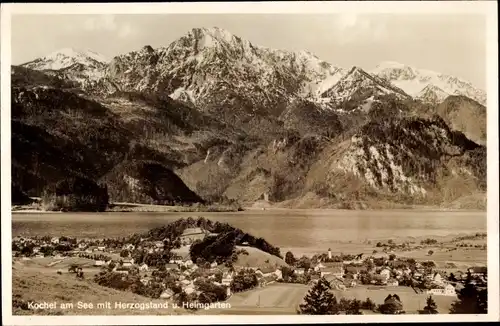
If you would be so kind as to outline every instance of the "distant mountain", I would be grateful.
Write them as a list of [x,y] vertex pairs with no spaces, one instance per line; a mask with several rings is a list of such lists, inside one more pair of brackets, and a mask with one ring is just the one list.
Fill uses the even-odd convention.
[[68,68],[76,64],[78,64],[92,68],[103,68],[109,61],[102,55],[92,51],[86,51],[69,48],[63,48],[45,56],[23,64],[20,66],[36,70],[58,70]]
[[76,50],[69,48],[63,48],[48,55],[20,65],[22,67],[45,72],[48,75],[67,80],[77,84],[83,88],[87,88],[93,85],[104,76],[105,69],[109,61],[98,53],[91,51]]
[[323,100],[322,103],[327,103],[333,107],[344,109],[349,108],[359,108],[359,106],[375,100],[378,96],[391,94],[402,99],[412,98],[402,90],[394,86],[389,82],[376,76],[370,74],[358,67],[354,67],[329,89],[325,91],[320,95]]
[[453,77],[392,63],[383,63],[370,73],[356,66],[346,69],[330,64],[305,51],[293,52],[259,46],[219,28],[193,28],[171,44],[155,49],[148,46],[115,57],[109,62],[93,52],[65,49],[23,65],[12,67],[12,102],[13,182],[17,192],[39,197],[46,185],[71,176],[85,174],[107,184],[112,200],[152,203],[195,202],[232,199],[251,204],[267,193],[270,199],[286,207],[331,207],[335,208],[384,207],[382,203],[439,205],[459,201],[461,197],[476,198],[485,195],[486,161],[486,123],[485,94],[470,84]]
[[428,70],[414,68],[410,66],[395,62],[387,61],[379,64],[371,71],[371,73],[387,80],[396,86],[402,89],[411,96],[418,97],[424,100],[436,100],[440,101],[449,95],[462,95],[473,99],[483,105],[486,105],[486,93],[482,90],[475,87],[470,83],[457,77]]
[[289,52],[257,46],[232,34],[225,30],[217,28],[195,28],[166,47],[157,49],[147,46],[138,51],[115,57],[107,68],[106,78],[121,90],[149,91],[167,93],[173,98],[187,102],[207,110],[213,108],[218,111],[225,106],[230,110],[239,109],[243,115],[264,114],[279,115],[290,101],[304,94],[313,93],[322,80],[337,76],[341,70],[321,60],[307,52]]

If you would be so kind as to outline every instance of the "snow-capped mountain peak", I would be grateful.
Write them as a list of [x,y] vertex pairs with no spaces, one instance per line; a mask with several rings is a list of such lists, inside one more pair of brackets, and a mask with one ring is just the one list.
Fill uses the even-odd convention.
[[87,50],[81,50],[70,48],[64,48],[55,51],[45,56],[23,64],[24,67],[36,70],[58,70],[70,67],[76,64],[78,64],[92,68],[96,68],[101,67],[107,64],[108,60],[102,55],[93,51]]
[[443,74],[430,70],[417,68],[392,61],[387,61],[379,64],[370,72],[373,74],[390,82],[394,85],[402,89],[411,96],[423,99],[427,98],[435,100],[440,99],[449,95],[463,95],[473,99],[484,105],[486,101],[486,95],[484,91],[475,87],[469,82],[454,76]]

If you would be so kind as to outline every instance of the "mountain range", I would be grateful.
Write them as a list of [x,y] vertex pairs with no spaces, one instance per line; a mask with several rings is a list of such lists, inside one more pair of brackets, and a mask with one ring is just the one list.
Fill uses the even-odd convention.
[[[12,140],[13,187],[20,193],[39,195],[48,184],[75,174],[84,174],[108,184],[112,200],[161,203],[173,198],[183,201],[183,195],[174,193],[180,188],[189,203],[195,198],[229,198],[251,205],[267,192],[271,200],[287,207],[374,207],[378,205],[415,204],[459,206],[485,194],[486,93],[467,82],[455,77],[391,62],[382,63],[372,70],[365,70],[357,66],[346,69],[324,61],[307,51],[293,52],[259,46],[219,28],[195,28],[165,47],[155,49],[147,45],[135,51],[116,56],[110,60],[92,51],[64,49],[12,68]],[[163,175],[160,182],[154,175]]]

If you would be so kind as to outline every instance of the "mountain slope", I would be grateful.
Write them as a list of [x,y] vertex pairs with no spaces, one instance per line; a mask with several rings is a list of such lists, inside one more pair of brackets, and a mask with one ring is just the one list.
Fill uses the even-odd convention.
[[480,144],[486,145],[487,129],[487,111],[486,107],[475,101],[464,96],[450,96],[437,106],[437,112],[451,128],[462,132],[470,139]]
[[424,88],[429,87],[426,92],[434,92],[434,96],[441,100],[444,99],[442,92],[448,95],[463,95],[475,100],[484,106],[486,103],[486,93],[475,87],[470,83],[454,76],[443,74],[428,70],[419,69],[395,62],[383,62],[370,72],[378,77],[383,78],[400,88],[412,96],[422,97]]

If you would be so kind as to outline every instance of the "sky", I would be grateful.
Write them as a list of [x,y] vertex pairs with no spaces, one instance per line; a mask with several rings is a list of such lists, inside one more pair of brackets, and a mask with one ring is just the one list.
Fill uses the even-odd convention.
[[415,67],[453,75],[469,81],[479,88],[486,89],[486,20],[484,16],[474,14],[359,14],[176,14],[100,15],[12,15],[12,64],[20,64],[48,54],[61,48],[87,49],[100,53],[109,58],[150,45],[154,48],[166,46],[195,27],[220,27],[257,45],[286,50],[307,50],[333,65],[348,68],[355,65],[367,69],[372,69],[381,61],[395,61]]

